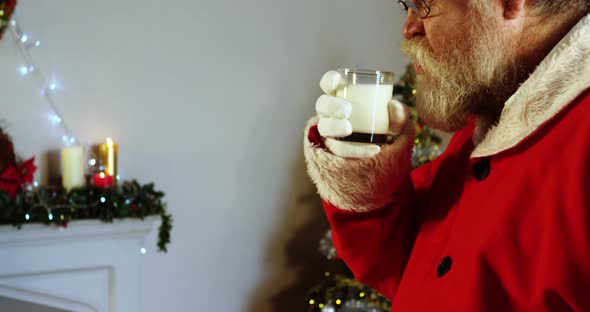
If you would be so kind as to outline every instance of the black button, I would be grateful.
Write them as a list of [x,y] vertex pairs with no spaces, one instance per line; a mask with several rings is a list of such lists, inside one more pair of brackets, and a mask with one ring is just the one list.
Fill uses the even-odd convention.
[[451,268],[452,264],[452,260],[449,256],[445,256],[441,261],[438,266],[437,271],[437,275],[439,278],[443,276],[447,273],[448,273]]
[[490,168],[490,163],[488,159],[483,159],[474,165],[474,166],[473,170],[475,178],[479,181],[481,181],[488,177],[491,167]]

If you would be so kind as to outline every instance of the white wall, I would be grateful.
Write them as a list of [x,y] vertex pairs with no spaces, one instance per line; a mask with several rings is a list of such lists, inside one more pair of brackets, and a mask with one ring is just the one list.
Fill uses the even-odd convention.
[[[155,182],[167,195],[168,208],[174,215],[173,241],[168,254],[155,254],[155,236],[151,252],[144,259],[142,287],[142,311],[291,311],[304,290],[315,277],[303,267],[316,251],[316,243],[325,226],[318,199],[305,173],[301,146],[303,125],[312,114],[315,101],[320,94],[318,81],[324,71],[345,66],[403,71],[405,60],[398,51],[402,18],[393,0],[202,0],[148,1],[144,0],[52,1],[20,0],[18,12],[22,26],[43,42],[33,56],[64,85],[56,99],[69,126],[85,141],[96,142],[110,135],[120,143],[120,170],[123,177]],[[20,77],[16,70],[20,62],[13,43],[5,39],[0,42],[0,83],[2,87],[0,119],[4,118],[22,156],[39,155],[48,148],[59,148],[62,133],[47,122],[47,109],[30,78]]]

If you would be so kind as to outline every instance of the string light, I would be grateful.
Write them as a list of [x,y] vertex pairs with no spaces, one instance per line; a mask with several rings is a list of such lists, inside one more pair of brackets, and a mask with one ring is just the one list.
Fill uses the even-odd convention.
[[12,38],[18,47],[21,56],[25,64],[18,67],[18,72],[23,76],[31,75],[36,81],[39,87],[40,91],[51,111],[49,114],[51,123],[56,126],[59,125],[62,129],[64,134],[62,137],[63,144],[70,145],[80,141],[73,135],[68,126],[64,121],[58,109],[52,94],[61,86],[53,79],[48,79],[37,65],[31,54],[30,49],[41,46],[41,41],[33,38],[30,34],[23,32],[16,18],[10,19],[10,33]]
[[51,113],[49,119],[50,117],[51,122],[55,124],[57,124],[61,123],[62,119],[61,117],[53,113]]
[[19,66],[19,71],[23,76],[28,74],[29,72],[28,67],[26,66],[21,66],[20,68]]
[[49,213],[48,218],[50,221],[53,220],[53,214],[51,213]]
[[314,305],[315,304],[315,300],[311,299],[310,298],[309,303],[310,305]]
[[338,299],[334,302],[338,305],[339,305],[343,302],[339,299]]
[[27,221],[30,220],[30,215],[28,212],[25,216],[25,218]]
[[67,135],[63,135],[65,136],[62,136],[62,140],[65,145],[68,145],[72,144],[76,142],[76,139],[73,137],[68,137]]
[[140,250],[140,251],[142,254],[146,254],[147,251],[146,248],[142,247]]
[[105,197],[101,197],[100,200],[101,203],[105,203],[106,202],[106,198]]

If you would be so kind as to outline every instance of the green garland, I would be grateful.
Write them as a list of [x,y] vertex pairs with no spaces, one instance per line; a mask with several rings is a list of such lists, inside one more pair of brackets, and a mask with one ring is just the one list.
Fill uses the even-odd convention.
[[154,183],[142,185],[134,180],[121,183],[117,186],[108,188],[99,188],[94,186],[75,188],[67,192],[62,188],[36,187],[31,186],[24,187],[13,199],[5,192],[0,189],[0,224],[10,224],[20,229],[24,223],[36,223],[53,224],[66,227],[71,220],[98,219],[104,222],[111,222],[115,219],[136,218],[143,220],[145,216],[158,215],[162,218],[159,230],[158,250],[162,252],[167,252],[167,246],[170,242],[170,232],[172,228],[172,216],[167,213],[165,204],[162,200],[164,193],[154,189]]

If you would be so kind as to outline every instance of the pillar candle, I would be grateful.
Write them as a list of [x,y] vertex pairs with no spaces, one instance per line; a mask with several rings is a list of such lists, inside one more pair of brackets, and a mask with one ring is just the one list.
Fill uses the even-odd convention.
[[112,138],[107,138],[105,143],[104,143],[99,146],[99,157],[101,164],[104,168],[104,173],[113,177],[117,177],[117,144],[113,142]]
[[99,172],[101,173],[96,173],[93,177],[93,181],[94,185],[98,187],[103,188],[111,187],[113,184],[113,176],[107,175],[103,172]]
[[82,146],[72,146],[61,149],[61,166],[62,184],[65,188],[69,190],[75,187],[80,187],[85,185],[84,165],[83,148]]

